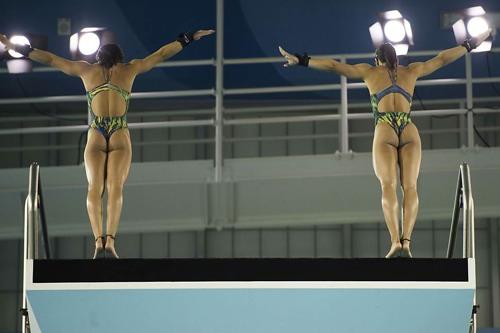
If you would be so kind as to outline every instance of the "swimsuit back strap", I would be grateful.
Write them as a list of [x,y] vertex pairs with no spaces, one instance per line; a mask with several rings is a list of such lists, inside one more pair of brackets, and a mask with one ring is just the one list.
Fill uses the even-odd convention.
[[405,90],[400,86],[396,84],[394,84],[390,86],[375,94],[373,95],[375,96],[377,100],[377,104],[382,98],[391,93],[398,93],[404,96],[411,105],[412,100],[412,96]]
[[96,87],[91,90],[87,91],[86,95],[87,97],[88,102],[89,106],[91,104],[94,97],[98,94],[105,91],[112,90],[116,91],[125,101],[128,107],[128,105],[131,93],[125,90],[120,87],[110,83],[105,83]]

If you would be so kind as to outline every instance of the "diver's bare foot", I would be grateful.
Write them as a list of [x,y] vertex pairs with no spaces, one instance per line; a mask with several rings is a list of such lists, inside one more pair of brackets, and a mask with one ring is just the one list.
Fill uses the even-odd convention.
[[402,246],[401,242],[397,241],[399,242],[393,242],[391,246],[391,248],[387,255],[386,254],[385,258],[394,258],[399,256],[402,248]]
[[115,237],[112,235],[108,234],[106,235],[105,254],[105,258],[108,259],[118,259],[119,257],[116,252],[115,250],[114,243]]
[[406,238],[405,238],[401,239],[402,248],[401,251],[401,257],[408,258],[412,258],[412,254],[410,248],[410,244],[411,240]]
[[96,246],[94,254],[93,259],[103,259],[104,257],[104,249],[105,237],[100,236],[95,239],[95,246]]

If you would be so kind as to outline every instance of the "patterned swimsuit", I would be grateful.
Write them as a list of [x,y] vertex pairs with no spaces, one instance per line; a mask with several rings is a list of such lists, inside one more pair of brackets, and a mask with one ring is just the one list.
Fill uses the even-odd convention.
[[411,105],[412,101],[412,96],[405,90],[394,81],[391,78],[392,85],[384,89],[378,93],[371,95],[371,103],[376,125],[379,123],[386,123],[390,125],[394,130],[399,137],[407,124],[411,123],[410,112],[378,112],[378,105],[381,99],[385,96],[391,93],[398,93],[404,96]]
[[[93,128],[99,131],[103,135],[108,143],[112,134],[117,130],[128,127],[127,122],[127,113],[129,105],[130,96],[130,92],[127,91],[109,82],[109,78],[108,81],[94,88],[86,93],[88,103],[89,121],[89,128]],[[110,90],[114,90],[123,98],[126,103],[126,108],[124,114],[120,116],[105,117],[97,116],[92,109],[92,102],[95,96],[99,93]]]

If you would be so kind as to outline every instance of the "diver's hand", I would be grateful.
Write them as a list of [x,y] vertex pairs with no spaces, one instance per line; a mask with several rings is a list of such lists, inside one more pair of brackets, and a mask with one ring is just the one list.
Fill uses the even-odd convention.
[[194,33],[193,34],[193,40],[197,40],[201,39],[201,38],[215,33],[215,30],[209,29],[211,30],[199,30]]
[[298,57],[294,56],[296,55],[291,54],[285,50],[280,46],[279,45],[279,50],[281,54],[285,59],[288,62],[283,65],[285,67],[289,67],[298,65],[299,61]]
[[12,49],[14,46],[6,36],[2,34],[0,34],[0,43],[1,43],[8,49]]

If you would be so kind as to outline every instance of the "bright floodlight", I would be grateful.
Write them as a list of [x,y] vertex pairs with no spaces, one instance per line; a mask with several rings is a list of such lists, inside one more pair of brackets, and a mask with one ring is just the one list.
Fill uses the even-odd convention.
[[[476,37],[489,30],[490,29],[490,25],[485,15],[487,14],[481,6],[476,6],[463,10],[460,14],[461,18],[453,24],[453,29],[457,44],[462,44],[467,39]],[[491,34],[487,39],[471,52],[482,52],[491,50],[492,40]]]
[[395,43],[401,42],[404,38],[406,34],[405,32],[405,28],[402,22],[398,20],[391,20],[386,23],[384,27],[384,31],[385,35],[390,42]]
[[94,33],[92,32],[90,33],[85,33],[81,36],[79,40],[78,47],[79,50],[82,54],[87,56],[92,54],[96,52],[99,48],[100,44],[100,40],[98,36]]
[[487,40],[482,43],[475,49],[471,52],[475,52],[476,53],[490,51],[492,47],[492,42],[491,40]]
[[407,44],[396,44],[394,45],[393,45],[395,49],[396,53],[396,55],[406,55],[408,53],[409,45]]
[[481,16],[486,14],[486,13],[482,6],[474,6],[476,7],[471,7],[464,10],[464,14],[468,16]]
[[399,19],[403,18],[401,14],[398,10],[390,10],[392,11],[387,11],[383,13],[382,14],[383,18],[387,20],[390,20]]
[[[27,37],[25,36],[19,35],[15,35],[10,38],[10,42],[17,45],[31,45]],[[9,52],[10,56],[17,59],[19,58],[23,58],[24,56],[21,54],[12,50],[7,51]]]
[[102,28],[96,27],[86,27],[88,28],[84,28],[80,31],[83,33],[88,32],[94,32],[102,30]]
[[487,31],[489,28],[488,22],[482,16],[478,16],[470,19],[467,24],[467,29],[469,33],[472,37],[476,37]]
[[101,27],[87,27],[70,36],[70,52],[74,60],[83,60],[91,62],[96,62],[95,56],[100,46],[110,43],[115,43],[115,39],[114,34],[105,28]]
[[407,53],[410,45],[413,45],[413,35],[410,23],[401,14],[398,10],[391,10],[379,14],[379,21],[370,26],[369,30],[374,47],[377,48],[384,43],[388,42],[393,43],[396,50],[397,55],[403,55]]
[[[12,50],[8,50],[8,51],[4,48],[0,47],[0,58],[5,59],[7,67],[8,72],[17,74],[30,72],[32,69],[32,61],[28,57],[21,54]],[[48,42],[47,36],[27,32],[22,34],[15,34],[8,36],[9,41],[13,44],[18,45],[28,45],[34,48],[41,50],[47,50]]]
[[78,34],[72,34],[70,38],[70,52],[75,52],[75,54],[78,50],[78,43],[79,37],[78,39]]
[[32,69],[32,63],[30,60],[26,59],[10,59],[6,61],[7,67],[8,72],[12,74],[18,74],[30,72]]

